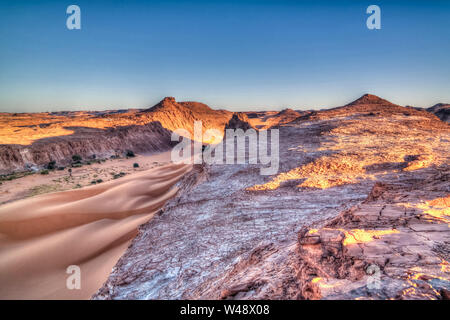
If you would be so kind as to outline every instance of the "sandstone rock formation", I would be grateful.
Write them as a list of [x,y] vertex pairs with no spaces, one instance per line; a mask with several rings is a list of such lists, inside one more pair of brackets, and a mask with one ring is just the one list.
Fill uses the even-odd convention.
[[69,163],[73,155],[79,155],[85,158],[89,158],[95,155],[99,157],[108,157],[117,153],[122,154],[129,150],[133,150],[137,152],[151,152],[168,150],[171,145],[171,133],[161,126],[160,122],[152,122],[145,125],[138,126],[134,125],[103,129],[90,128],[86,127],[69,127],[75,132],[71,135],[65,135],[40,139],[30,145],[4,144],[0,146],[0,173],[8,173],[15,170],[25,170],[32,166],[42,167],[51,161],[55,161],[59,165],[65,165]]
[[[227,123],[230,128],[235,128],[237,119],[247,123],[243,128],[251,127],[258,129],[265,129],[289,122],[299,117],[302,113],[288,109],[277,112],[273,111],[253,113],[238,112],[234,113],[224,110],[215,110],[204,104],[197,102],[178,102],[172,97],[166,97],[153,107],[141,110],[131,109],[127,110],[84,112],[59,112],[28,114],[20,114],[0,113],[0,174],[10,173],[14,171],[26,170],[32,167],[41,167],[51,161],[64,165],[68,163],[71,157],[76,154],[86,157],[94,155],[106,157],[130,150],[137,152],[156,152],[170,149],[173,144],[170,140],[171,131],[181,128],[187,130],[193,137],[194,121],[201,121],[203,130],[214,129],[223,131]],[[247,116],[252,113],[251,119]]]
[[244,113],[234,113],[232,117],[228,123],[226,124],[225,129],[241,129],[245,130],[252,129],[256,129],[250,122],[250,120],[246,114]]
[[192,136],[193,134],[194,121],[202,121],[203,130],[212,129],[216,129],[223,131],[225,125],[230,119],[233,113],[225,110],[214,110],[204,104],[197,102],[176,102],[174,97],[166,97],[156,105],[139,113],[139,117],[148,121],[160,121],[165,128],[171,131],[181,128],[188,130]]
[[[188,186],[166,205],[158,216],[141,227],[138,235],[113,270],[108,280],[93,298],[98,299],[328,299],[440,299],[445,297],[450,289],[449,250],[449,174],[450,126],[428,112],[399,106],[372,95],[366,95],[343,107],[300,115],[292,121],[278,125],[280,136],[280,171],[271,177],[258,175],[260,164],[223,165],[200,166],[191,172]],[[247,114],[248,119],[261,119],[260,115]]]
[[174,144],[170,141],[171,132],[179,128],[187,129],[192,135],[194,121],[201,120],[205,129],[214,128],[222,131],[225,125],[231,117],[231,112],[220,110],[214,110],[203,104],[195,102],[183,102],[177,103],[174,98],[168,97],[151,108],[143,110],[131,110],[96,112],[69,112],[26,114],[0,114],[0,173],[9,173],[15,170],[25,170],[30,166],[42,166],[51,161],[55,161],[59,164],[66,164],[74,154],[78,154],[85,158],[93,155],[102,156],[109,156],[129,150],[137,152],[153,152],[167,150]]

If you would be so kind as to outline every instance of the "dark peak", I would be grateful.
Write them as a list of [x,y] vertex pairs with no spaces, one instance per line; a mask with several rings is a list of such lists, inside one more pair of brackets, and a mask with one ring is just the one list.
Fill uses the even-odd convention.
[[450,104],[440,103],[438,103],[436,104],[431,107],[427,108],[427,111],[432,111],[432,112],[444,109],[450,109]]
[[245,113],[241,112],[235,112],[232,117],[227,124],[226,123],[225,129],[241,129],[245,130],[252,129],[256,129],[249,123],[249,119],[248,117]]
[[358,99],[348,104],[349,105],[393,105],[392,103],[375,95],[369,94],[365,94]]
[[439,103],[425,110],[435,115],[440,119],[445,122],[446,122],[450,123],[450,104]]
[[154,111],[155,111],[162,108],[166,108],[177,104],[177,103],[174,97],[166,97],[163,99],[155,105],[147,109],[143,110],[143,112]]
[[286,108],[282,110],[277,114],[281,115],[288,114],[298,113],[297,112],[290,108]]
[[168,104],[172,104],[176,103],[176,101],[174,97],[166,97],[162,100],[161,100],[159,104],[165,105]]
[[152,107],[143,111],[145,112],[161,110],[172,110],[172,111],[176,110],[184,112],[204,113],[208,113],[215,112],[215,110],[211,109],[208,105],[198,102],[193,101],[177,102],[174,97],[166,97],[158,103]]

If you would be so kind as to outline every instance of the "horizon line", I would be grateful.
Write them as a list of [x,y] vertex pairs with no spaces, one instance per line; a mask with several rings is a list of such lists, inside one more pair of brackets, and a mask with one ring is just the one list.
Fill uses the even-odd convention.
[[[257,106],[235,107],[233,109],[247,108],[247,110],[241,110],[231,111],[232,112],[245,112],[268,111],[281,111],[287,109],[306,111],[312,110],[317,111],[331,109],[345,106],[365,96],[373,96],[386,101],[390,103],[404,107],[408,107],[425,109],[430,108],[439,104],[450,104],[442,101],[428,104],[426,107],[416,106],[408,104],[398,104],[388,99],[386,99],[372,93],[366,93],[348,103],[329,106],[323,105],[312,107],[296,107],[292,104],[283,103],[276,106]],[[0,111],[0,114],[26,114],[51,113],[74,112],[104,112],[111,111],[134,110],[143,110],[151,108],[167,98],[174,97],[172,96],[166,96],[150,106],[148,105],[141,107],[119,107],[107,109],[97,109],[103,107],[94,107],[72,106],[71,109],[62,109],[55,111],[37,111],[33,112],[21,111],[12,112],[4,111]],[[227,107],[222,106],[196,100],[182,100],[178,101],[175,97],[175,102],[195,102],[204,104],[214,110],[221,110],[230,111]],[[85,108],[94,108],[92,109],[83,109]],[[266,109],[268,108],[275,108],[273,109]]]

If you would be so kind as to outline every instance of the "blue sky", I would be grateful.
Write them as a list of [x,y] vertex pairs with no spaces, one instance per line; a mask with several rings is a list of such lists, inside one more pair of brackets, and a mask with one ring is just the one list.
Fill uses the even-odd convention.
[[[214,107],[232,110],[277,109],[288,107],[304,109],[338,106],[369,92],[403,105],[430,106],[438,102],[450,102],[450,1],[212,1],[94,1],[9,1],[1,0],[0,5],[0,112],[23,112],[89,109],[141,108],[153,105],[165,96],[175,96],[178,101],[191,100],[204,102]],[[366,26],[366,7],[375,3],[381,7],[381,30],[369,30]],[[80,5],[82,30],[66,29],[66,8],[72,4]]]

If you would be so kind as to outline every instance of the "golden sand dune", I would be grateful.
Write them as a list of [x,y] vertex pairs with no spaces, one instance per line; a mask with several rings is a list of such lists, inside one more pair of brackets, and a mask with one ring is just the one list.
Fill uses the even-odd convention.
[[[177,190],[174,185],[191,167],[187,165],[171,164],[137,173],[120,179],[81,189],[43,195],[4,205],[0,209],[0,299],[85,299],[90,297],[106,280],[112,268],[128,246],[132,238],[136,235],[138,226],[150,219]],[[69,265],[78,265],[81,271],[81,289],[69,290],[66,285],[67,278],[71,275],[65,272]]]

